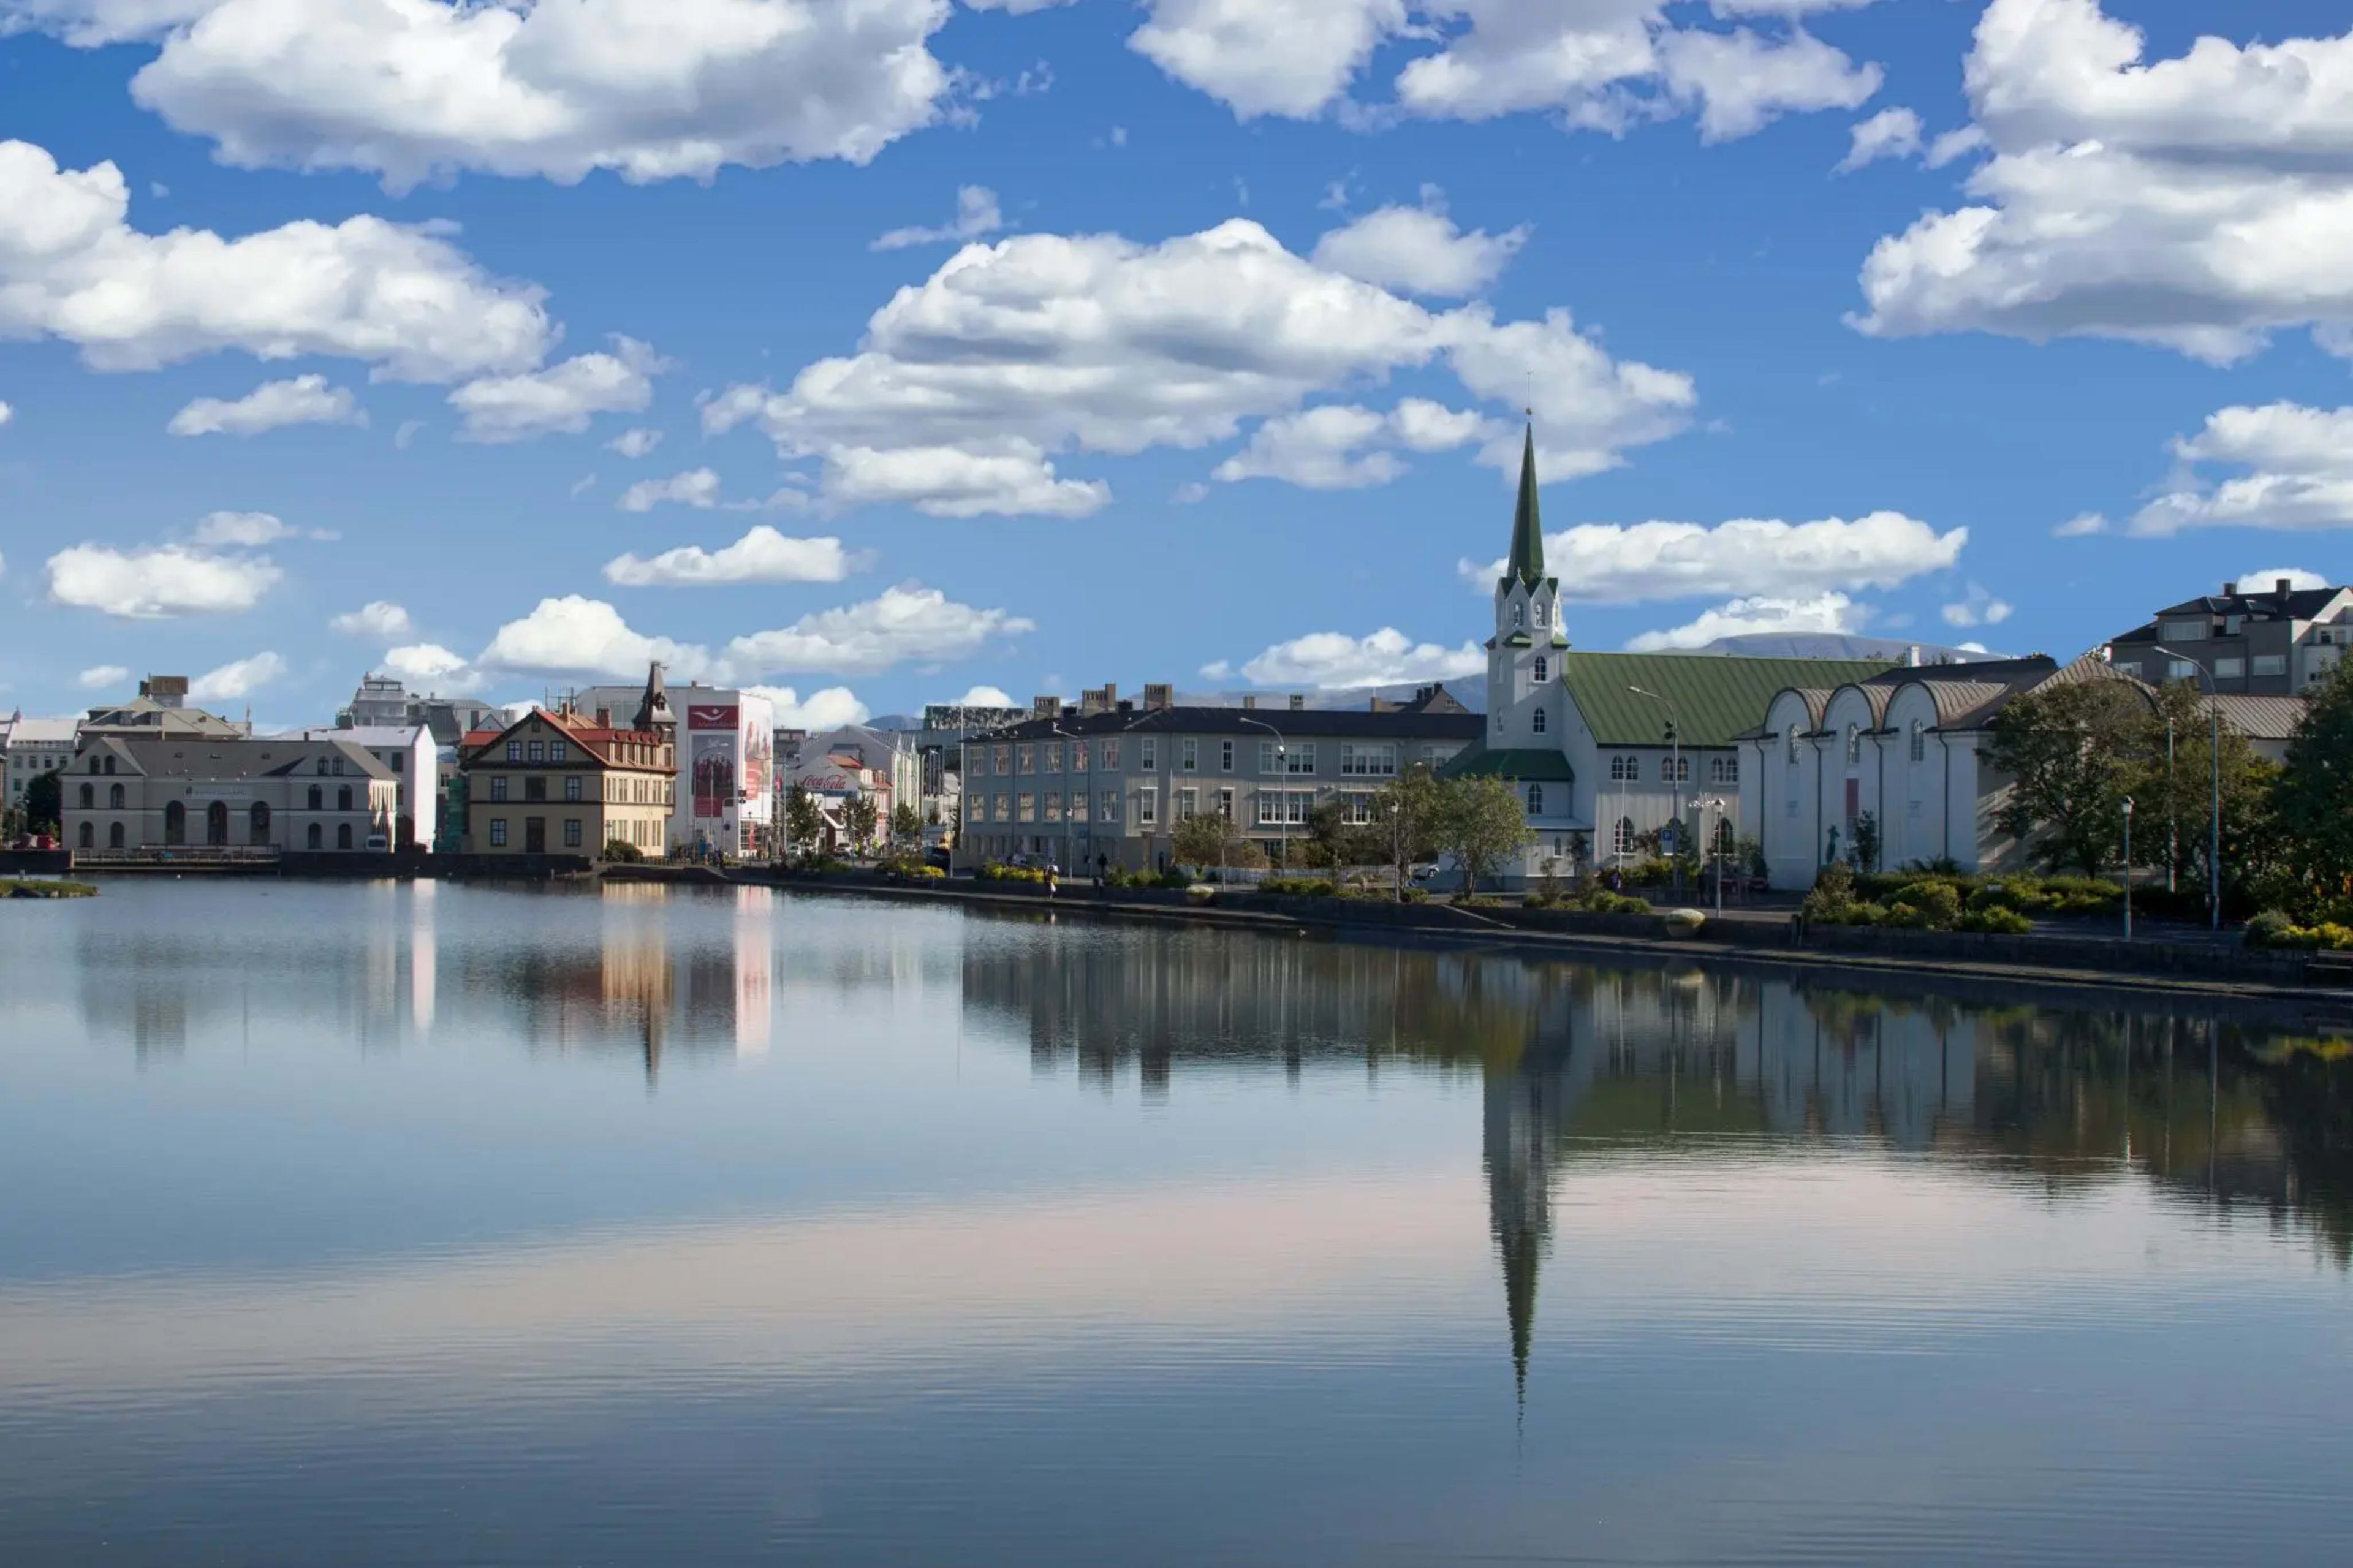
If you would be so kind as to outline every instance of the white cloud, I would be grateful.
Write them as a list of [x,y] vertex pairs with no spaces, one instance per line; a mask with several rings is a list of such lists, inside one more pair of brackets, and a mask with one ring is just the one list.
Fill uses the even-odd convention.
[[5,401],[0,401],[0,426],[4,426],[12,421],[15,415],[15,410],[13,406]]
[[2066,538],[2085,537],[2102,534],[2109,531],[2110,525],[2105,516],[2098,511],[2085,511],[2078,513],[2055,526],[2052,531],[2054,537]]
[[1975,125],[1968,125],[1938,134],[1929,144],[1924,161],[1929,168],[1940,168],[1986,146],[1987,139],[1983,131]]
[[988,644],[1036,629],[1033,623],[998,609],[979,609],[950,600],[940,591],[912,583],[889,589],[873,600],[814,613],[784,628],[734,637],[721,650],[638,633],[609,604],[578,595],[544,598],[529,615],[502,626],[473,665],[483,671],[530,676],[641,675],[649,662],[664,662],[674,679],[741,682],[790,673],[881,674],[903,664],[935,665],[968,656]]
[[1245,120],[1263,115],[1313,118],[1341,95],[1380,42],[1404,29],[1409,13],[1405,0],[1152,0],[1150,20],[1130,37],[1129,45],[1171,76],[1225,102]]
[[1653,652],[1702,647],[1723,637],[1769,633],[1851,633],[1860,630],[1870,611],[1841,593],[1830,592],[1803,599],[1761,596],[1740,598],[1707,611],[1681,626],[1642,634],[1627,643],[1629,652]]
[[606,444],[607,448],[633,460],[649,456],[663,440],[664,433],[657,429],[644,428],[631,428]]
[[1968,584],[1963,600],[1941,606],[1941,616],[1947,624],[1958,629],[1998,625],[2008,619],[2012,612],[2012,605],[1993,596],[1979,584],[1973,582]]
[[647,344],[616,333],[615,352],[583,354],[545,368],[508,376],[478,379],[452,391],[447,401],[463,416],[462,439],[482,443],[509,443],[555,433],[578,434],[586,430],[594,415],[641,411],[653,397],[650,377],[670,368]]
[[343,634],[364,636],[381,639],[396,638],[411,635],[414,626],[408,612],[399,605],[385,601],[374,601],[354,611],[335,616],[329,623],[330,629]]
[[[2235,405],[2211,415],[2200,433],[2172,444],[2179,466],[2172,489],[2144,506],[2130,521],[2127,531],[2141,536],[2168,536],[2195,528],[2229,527],[2310,530],[2353,527],[2353,407],[2323,410],[2282,401],[2259,407]],[[2247,470],[2215,481],[2198,470],[2203,464]]]
[[[1836,589],[1893,588],[1916,577],[1956,565],[1969,535],[1964,527],[1940,534],[1926,522],[1889,510],[1849,520],[1832,518],[1795,524],[1778,520],[1735,520],[1711,528],[1690,522],[1651,521],[1630,525],[1586,523],[1546,538],[1547,572],[1560,579],[1565,595],[1588,602],[1630,602],[1727,595],[1788,600]],[[1461,563],[1465,580],[1484,594],[1504,569],[1502,560],[1483,563]]]
[[[1471,678],[1483,673],[1486,660],[1477,643],[1467,641],[1456,649],[1431,643],[1417,644],[1395,628],[1386,627],[1362,638],[1332,632],[1311,634],[1271,647],[1241,666],[1242,676],[1260,686],[1297,686],[1328,689]],[[1221,662],[1204,668],[1203,676],[1219,680],[1230,674],[1230,665]]]
[[633,182],[712,177],[722,169],[838,158],[863,164],[895,139],[939,120],[954,107],[955,79],[925,46],[953,13],[946,0],[571,0],[567,5],[473,4],[452,0],[16,0],[8,6],[84,45],[131,39],[161,45],[132,81],[132,96],[182,132],[211,139],[219,160],[236,166],[369,170],[396,190],[458,169],[573,182],[603,168]]
[[1907,159],[1920,153],[1923,126],[1919,114],[1908,108],[1897,107],[1885,110],[1852,125],[1850,151],[1835,168],[1835,173],[1849,173],[1882,159]]
[[1263,421],[1244,449],[1219,465],[1211,476],[1223,483],[1264,477],[1311,489],[1358,488],[1387,483],[1405,471],[1406,465],[1384,446],[1401,445],[1427,452],[1463,445],[1486,434],[1486,421],[1474,413],[1461,413],[1427,400],[1408,398],[1386,416],[1355,405],[1322,405],[1301,413]]
[[742,688],[748,694],[765,698],[772,705],[776,726],[819,732],[854,724],[862,724],[871,716],[869,708],[847,687],[836,687],[812,691],[805,701],[793,688],[754,685]]
[[770,583],[830,583],[842,581],[860,563],[837,537],[793,538],[765,525],[756,525],[735,542],[712,552],[692,545],[676,548],[646,560],[628,553],[607,563],[603,571],[607,582],[632,587],[712,585]]
[[188,689],[193,700],[219,701],[238,700],[283,677],[288,668],[285,661],[274,652],[265,652],[219,667],[194,679]]
[[2353,35],[2242,46],[2208,35],[2183,55],[2146,63],[2143,34],[2105,14],[2097,0],[1992,0],[1980,19],[1964,75],[1976,124],[1994,155],[1969,176],[1970,205],[1925,216],[1904,233],[1881,239],[1862,267],[1863,331],[1888,336],[1978,330],[2038,341],[2075,334],[2152,342],[2221,364],[2254,353],[2276,327],[2353,323],[2353,271],[2341,261],[2353,224]]
[[394,647],[386,652],[382,662],[384,669],[407,685],[429,692],[438,691],[445,684],[462,686],[474,684],[475,673],[463,658],[439,645],[423,644]]
[[984,186],[969,185],[958,189],[956,216],[947,225],[938,228],[903,227],[889,231],[872,242],[870,249],[883,251],[938,243],[960,242],[996,233],[1005,226],[996,193]]
[[101,665],[84,669],[77,676],[77,685],[85,689],[98,689],[118,687],[129,679],[130,673],[127,668],[114,665]]
[[1375,285],[1440,297],[1461,298],[1477,294],[1493,281],[1525,243],[1530,230],[1524,225],[1494,236],[1483,230],[1463,233],[1441,209],[1390,205],[1382,207],[1322,237],[1311,257],[1314,264]]
[[1035,630],[1035,623],[997,609],[979,609],[948,600],[941,591],[910,584],[890,588],[875,599],[805,616],[789,627],[733,639],[726,650],[727,664],[740,676],[806,672],[877,675],[902,664],[935,664],[970,656],[989,643]]
[[2300,568],[2275,567],[2243,574],[2237,579],[2245,592],[2271,592],[2284,579],[2293,592],[2325,590],[2336,585],[2330,579],[2317,573]]
[[297,535],[298,531],[271,513],[225,511],[211,512],[200,520],[192,536],[195,545],[206,548],[247,548],[262,546]]
[[1727,34],[1690,28],[1672,30],[1661,37],[1659,49],[1667,91],[1680,103],[1697,106],[1702,139],[1710,142],[1750,136],[1785,113],[1858,108],[1877,92],[1884,75],[1874,63],[1858,66],[1842,52],[1799,30],[1773,38],[1739,27]]
[[1010,695],[996,686],[976,685],[967,689],[964,695],[952,700],[949,705],[962,707],[1011,707],[1016,705]]
[[696,680],[720,673],[708,649],[634,632],[612,605],[576,595],[545,598],[528,615],[501,626],[476,663],[501,673],[538,676],[599,675],[616,678],[642,677],[650,662],[664,662],[674,679]]
[[268,558],[227,556],[178,545],[166,545],[127,552],[87,542],[58,552],[47,561],[49,596],[58,604],[94,610],[121,618],[152,619],[191,614],[233,614],[251,609],[283,576]]
[[[871,318],[859,353],[807,365],[786,391],[734,386],[703,405],[704,430],[713,435],[753,418],[787,457],[826,458],[820,500],[837,504],[888,500],[958,516],[994,510],[1075,515],[1103,504],[1102,485],[1058,478],[1049,459],[1066,449],[1129,454],[1157,447],[1194,447],[1235,437],[1246,419],[1288,414],[1318,390],[1361,384],[1441,360],[1475,396],[1517,405],[1534,391],[1546,479],[1568,479],[1614,465],[1623,448],[1662,439],[1684,428],[1696,395],[1687,376],[1612,358],[1562,310],[1538,320],[1498,323],[1483,305],[1438,312],[1289,253],[1261,225],[1238,219],[1149,247],[1114,236],[1028,235],[965,248],[921,284],[901,289]],[[1482,460],[1516,469],[1517,444],[1505,440],[1482,452]]]
[[198,398],[183,407],[167,425],[168,433],[180,437],[221,434],[248,436],[303,423],[364,425],[367,418],[348,389],[330,386],[322,374],[306,374],[293,379],[265,382],[241,399]]
[[305,220],[235,239],[189,227],[153,236],[127,226],[129,198],[122,174],[111,162],[68,172],[38,145],[0,141],[0,337],[58,339],[78,345],[86,363],[104,371],[147,370],[214,352],[239,350],[266,360],[322,354],[373,363],[380,377],[430,382],[528,366],[539,361],[554,333],[538,288],[495,281],[431,226],[403,226],[362,215],[333,226]]
[[718,503],[720,482],[715,471],[705,468],[679,473],[665,479],[639,481],[628,487],[617,503],[620,510],[643,513],[666,501],[706,510]]

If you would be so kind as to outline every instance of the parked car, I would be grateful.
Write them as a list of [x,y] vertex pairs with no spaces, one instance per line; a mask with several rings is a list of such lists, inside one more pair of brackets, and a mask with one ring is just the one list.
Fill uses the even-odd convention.
[[388,837],[382,834],[370,834],[365,841],[365,847],[368,852],[376,853],[387,852],[390,847]]

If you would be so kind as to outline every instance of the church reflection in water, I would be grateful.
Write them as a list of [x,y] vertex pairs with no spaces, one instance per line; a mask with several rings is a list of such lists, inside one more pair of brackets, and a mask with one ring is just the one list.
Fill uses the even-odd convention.
[[1132,1061],[1146,1098],[1168,1097],[1188,1073],[1422,1070],[1478,1074],[1483,1093],[1482,1159],[1514,1361],[1524,1376],[1556,1194],[1577,1165],[1700,1139],[1741,1140],[1746,1155],[1766,1160],[1836,1140],[1966,1162],[1989,1180],[2031,1184],[2058,1198],[2142,1180],[2173,1201],[2263,1210],[2275,1223],[2301,1225],[2339,1268],[2353,1257],[2353,1067],[2337,1043],[2242,1029],[2216,1017],[1984,1006],[1937,996],[1864,994],[1804,980],[1669,966],[1607,970],[1503,955],[1384,949],[1334,942],[1243,940],[1216,932],[1120,932],[1095,939],[967,949],[964,968],[965,1006],[1028,1040],[1034,1069],[1108,1089]]

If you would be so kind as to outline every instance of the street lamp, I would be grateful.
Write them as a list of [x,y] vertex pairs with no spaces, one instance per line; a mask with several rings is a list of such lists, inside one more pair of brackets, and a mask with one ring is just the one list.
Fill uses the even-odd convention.
[[2221,928],[2221,811],[2220,791],[2220,741],[2221,721],[2219,682],[2204,662],[2159,645],[2156,648],[2157,653],[2191,665],[2206,676],[2214,700],[2210,704],[2212,730],[2210,748],[2211,769],[2211,811],[2209,879],[2211,928],[2218,932]]
[[1674,897],[1679,900],[1682,893],[1680,852],[1683,831],[1683,781],[1680,755],[1680,722],[1672,705],[1664,698],[1640,687],[1629,686],[1627,689],[1631,693],[1659,703],[1667,713],[1669,723],[1669,734],[1672,746],[1671,763],[1674,791],[1672,800],[1677,853],[1673,856],[1674,878]]
[[2124,899],[2124,934],[2127,942],[2131,941],[2133,923],[2132,888],[2133,863],[2132,859],[2131,835],[2134,803],[2130,796],[2125,796],[2122,802],[2123,824]]
[[[1083,742],[1082,738],[1060,728],[1059,724],[1049,720],[1050,731],[1069,742],[1071,750],[1064,753],[1061,785],[1064,795],[1063,823],[1064,858],[1066,864],[1071,864],[1072,837],[1068,801],[1068,785],[1076,747]],[[1092,780],[1093,762],[1092,748],[1090,746],[1083,809],[1089,812],[1088,822],[1092,825],[1094,802]],[[1088,835],[1090,848],[1092,836]]]
[[1240,723],[1264,729],[1274,738],[1278,777],[1282,780],[1282,792],[1279,799],[1278,809],[1280,869],[1287,876],[1288,805],[1289,793],[1286,744],[1281,731],[1266,721],[1238,715]]

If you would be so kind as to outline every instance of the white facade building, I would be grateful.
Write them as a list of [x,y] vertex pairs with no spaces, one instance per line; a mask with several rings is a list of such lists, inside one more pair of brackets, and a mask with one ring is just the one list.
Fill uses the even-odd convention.
[[656,666],[646,687],[596,686],[570,694],[568,700],[576,713],[599,715],[597,723],[628,722],[658,694],[668,706],[653,721],[675,728],[677,773],[670,829],[670,849],[704,846],[734,857],[765,855],[775,824],[775,731],[773,706],[767,698],[740,689],[698,686],[669,687]]
[[5,803],[11,809],[21,809],[25,803],[25,791],[37,777],[66,769],[73,758],[79,729],[78,720],[28,719],[18,716],[7,727],[5,747]]
[[315,728],[292,732],[287,739],[344,742],[363,748],[385,766],[399,784],[399,797],[392,841],[395,848],[433,848],[437,838],[442,790],[438,748],[429,729],[422,724]]
[[380,853],[388,850],[400,795],[389,768],[350,742],[248,737],[138,739],[100,735],[87,738],[64,773],[64,843],[78,854],[202,847],[228,850]]

